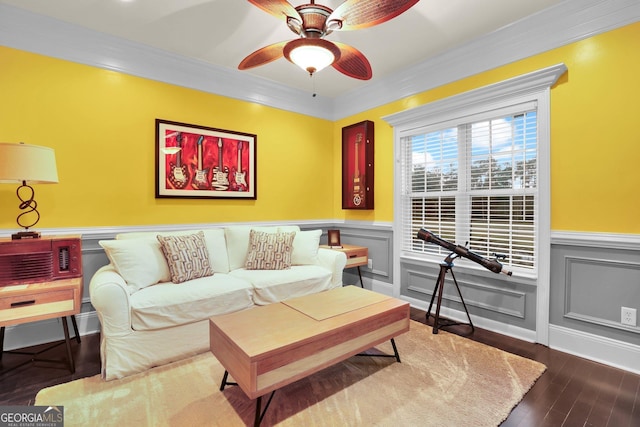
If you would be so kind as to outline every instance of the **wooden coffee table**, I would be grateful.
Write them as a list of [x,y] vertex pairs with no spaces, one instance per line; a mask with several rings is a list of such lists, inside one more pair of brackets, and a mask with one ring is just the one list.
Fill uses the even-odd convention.
[[[212,317],[210,321],[210,350],[226,369],[220,389],[224,389],[226,385],[238,385],[250,399],[257,399],[255,425],[259,425],[276,389],[301,379],[388,340],[392,343],[394,355],[381,355],[401,361],[393,338],[409,330],[409,303],[381,294],[353,286],[347,286],[274,304],[256,307],[243,311]],[[271,395],[264,409],[261,408],[261,397],[271,391]],[[229,373],[236,382],[228,382]]]

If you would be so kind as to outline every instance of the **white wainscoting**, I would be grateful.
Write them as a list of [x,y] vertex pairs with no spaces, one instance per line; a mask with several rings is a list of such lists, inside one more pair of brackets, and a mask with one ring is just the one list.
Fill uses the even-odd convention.
[[[549,329],[549,346],[554,349],[636,373],[640,373],[640,346],[634,343],[639,341],[636,336],[622,333],[625,329],[630,332],[632,328],[626,328],[600,316],[595,316],[591,319],[572,316],[565,301],[562,314],[562,321],[573,322],[572,327],[551,322]],[[596,258],[608,262],[610,269],[627,268],[632,259],[636,259],[640,253],[640,235],[634,234],[577,232],[571,231],[552,231],[551,236],[552,254],[561,253],[565,260],[555,260],[558,265],[567,266],[566,259],[573,259],[572,251],[590,250],[588,258]],[[571,275],[552,269],[552,280],[562,284],[560,297],[569,298],[572,291]],[[623,255],[628,262],[613,262]],[[575,255],[579,258],[584,255]],[[622,339],[629,339],[629,342]]]
[[[640,374],[640,346],[622,340],[609,338],[606,333],[594,334],[563,326],[551,324],[549,330],[549,346],[554,349],[632,372]],[[608,250],[640,251],[640,235],[626,234],[590,233],[556,231],[551,233],[551,246],[588,247],[596,247]],[[31,323],[6,328],[4,349],[9,350],[64,339],[60,318]],[[73,229],[62,229],[40,230],[45,234],[83,234],[83,238],[92,241],[111,238],[116,234],[121,232],[182,229],[203,226],[222,226],[231,224],[189,224],[178,225]],[[535,331],[472,315],[472,320],[475,326],[529,342],[535,342]],[[367,227],[392,232],[388,224],[367,224],[355,221],[317,220],[297,222],[303,228],[362,228],[365,237]],[[97,333],[100,329],[99,321],[95,312],[85,310],[76,317],[81,335]],[[377,279],[375,275],[367,274],[363,276],[365,288],[393,296],[399,286],[390,282]],[[460,321],[467,320],[464,312],[442,307],[441,315]],[[344,282],[359,285],[357,271],[346,270]],[[429,302],[402,296],[413,306],[426,311]],[[256,225],[264,225],[289,224],[293,222],[280,222],[276,223],[252,223]],[[83,307],[89,305],[89,296],[84,294]],[[87,255],[92,256],[95,251],[86,247]]]

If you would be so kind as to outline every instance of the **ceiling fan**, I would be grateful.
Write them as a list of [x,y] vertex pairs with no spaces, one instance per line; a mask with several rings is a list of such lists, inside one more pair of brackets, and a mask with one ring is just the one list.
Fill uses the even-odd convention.
[[329,41],[324,38],[334,31],[356,30],[381,24],[398,16],[416,4],[420,0],[346,0],[334,10],[324,5],[316,4],[314,0],[310,3],[294,7],[286,0],[248,0],[253,4],[270,14],[285,21],[289,29],[299,36],[297,39],[275,43],[257,50],[246,57],[238,66],[241,71],[266,64],[282,57],[299,66],[311,75],[325,67],[331,65],[338,71],[350,77],[368,81],[372,76],[372,69],[366,57],[354,47],[342,43]]

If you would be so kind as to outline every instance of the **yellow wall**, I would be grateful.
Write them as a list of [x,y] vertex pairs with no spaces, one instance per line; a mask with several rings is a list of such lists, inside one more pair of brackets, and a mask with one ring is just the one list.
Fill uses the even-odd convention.
[[[381,117],[393,113],[562,62],[569,70],[551,90],[551,221],[553,230],[619,233],[640,233],[640,135],[636,126],[640,93],[640,23],[636,23],[334,122],[335,123],[166,84],[0,47],[0,141],[25,142],[55,148],[61,184],[37,186],[36,193],[42,215],[38,228],[215,222],[338,219],[387,222],[393,221],[393,130]],[[258,199],[254,201],[154,199],[154,118],[185,122],[258,134]],[[341,128],[364,120],[375,122],[375,211],[341,210]],[[18,211],[14,185],[0,185],[0,229],[14,229]]]
[[[0,141],[29,143],[55,148],[60,183],[56,185],[35,185],[36,197],[42,217],[36,228],[255,221],[326,219],[332,217],[333,177],[330,165],[334,156],[331,122],[132,76],[6,48],[0,46]],[[156,118],[257,134],[257,200],[215,200],[155,199],[155,122]],[[15,192],[17,185],[0,185],[0,229],[16,229],[15,219],[19,211]]]
[[[339,152],[342,127],[364,120],[372,120],[375,124],[375,187],[376,211],[342,211],[340,203],[340,181],[334,181],[334,212],[336,218],[351,220],[393,221],[393,129],[381,118],[387,115],[563,62],[569,70],[551,90],[551,222],[553,230],[617,233],[640,233],[640,133],[638,126],[640,111],[637,105],[640,98],[640,23],[636,23],[437,88],[336,122],[334,128],[334,152]],[[336,170],[340,170],[340,158],[335,158],[334,163]]]

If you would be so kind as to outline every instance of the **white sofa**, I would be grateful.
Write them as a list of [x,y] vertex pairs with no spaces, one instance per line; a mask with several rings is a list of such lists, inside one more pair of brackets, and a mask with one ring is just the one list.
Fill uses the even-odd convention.
[[[101,349],[102,377],[107,380],[118,378],[207,351],[209,347],[209,317],[217,315],[247,309],[253,306],[274,303],[290,298],[319,292],[341,286],[346,257],[345,253],[319,248],[321,230],[301,231],[298,226],[272,227],[229,226],[228,227],[165,233],[143,232],[119,234],[115,240],[99,241],[110,261],[109,265],[99,268],[90,281],[90,297],[101,324]],[[211,268],[205,276],[176,283],[186,278],[175,276],[170,255],[159,241],[158,236],[183,236],[197,242],[205,241],[200,254]],[[247,260],[262,256],[261,247],[250,246],[250,238],[258,236],[261,232],[290,237],[293,232],[292,246],[283,245],[290,250],[291,267],[285,269],[271,270],[261,269],[260,262],[248,265]],[[194,264],[187,264],[186,273],[200,272],[197,258]]]

